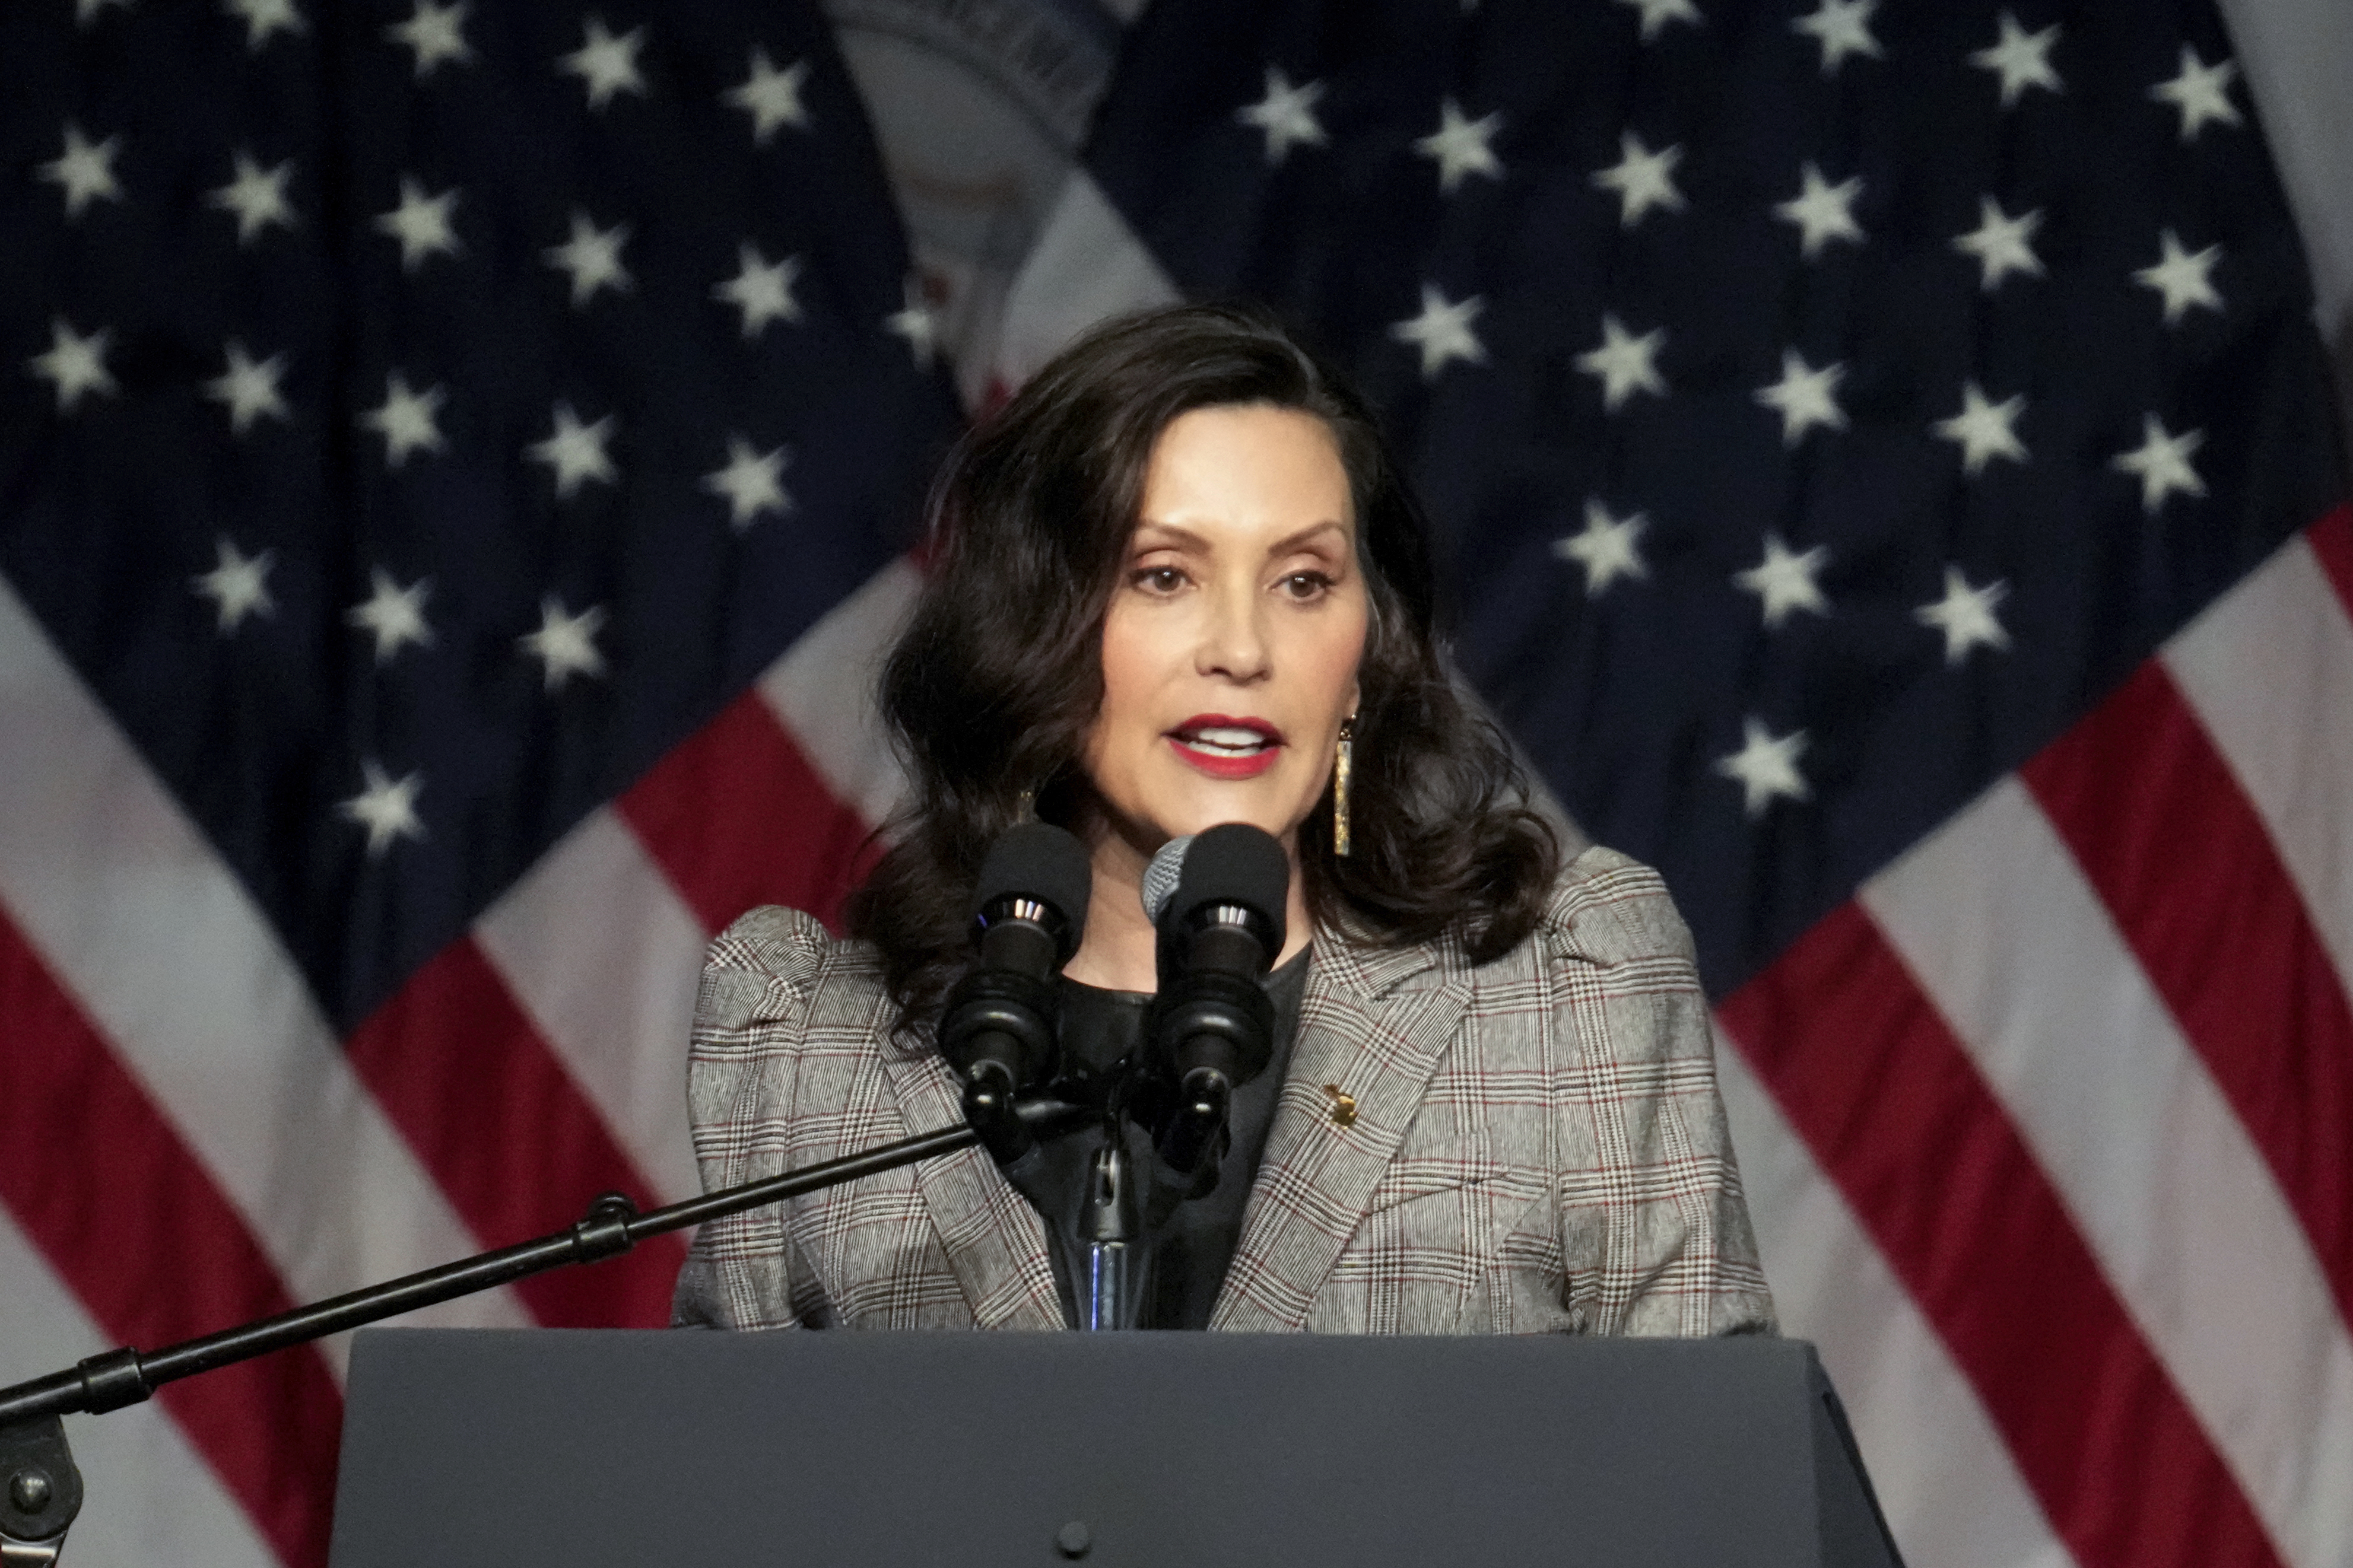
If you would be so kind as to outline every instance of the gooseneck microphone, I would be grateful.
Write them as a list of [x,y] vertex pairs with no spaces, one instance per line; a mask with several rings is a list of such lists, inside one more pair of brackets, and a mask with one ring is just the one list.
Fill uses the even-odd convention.
[[[1158,932],[1159,990],[1147,1022],[1148,1074],[1166,1098],[1152,1120],[1161,1159],[1179,1173],[1192,1173],[1216,1153],[1225,1131],[1233,1089],[1265,1069],[1272,1052],[1273,1008],[1261,982],[1283,949],[1290,873],[1289,859],[1272,836],[1247,824],[1226,824],[1164,847],[1145,878],[1145,908]],[[1175,851],[1176,875],[1161,859]]]
[[1052,825],[1031,821],[1008,831],[991,847],[975,889],[972,921],[978,962],[949,994],[940,1033],[941,1054],[964,1079],[963,1112],[996,1161],[1008,1163],[1028,1152],[1035,1137],[1015,1110],[1017,1098],[1051,1082],[1060,1069],[1058,973],[1074,953],[1083,934],[1092,880],[1090,857],[1076,837]]

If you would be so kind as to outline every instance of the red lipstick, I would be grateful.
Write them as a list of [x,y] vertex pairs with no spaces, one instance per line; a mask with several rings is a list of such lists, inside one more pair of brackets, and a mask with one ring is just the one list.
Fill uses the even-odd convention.
[[1167,732],[1167,738],[1179,759],[1197,771],[1219,780],[1243,780],[1261,775],[1278,762],[1285,741],[1278,728],[1262,720],[1199,713]]

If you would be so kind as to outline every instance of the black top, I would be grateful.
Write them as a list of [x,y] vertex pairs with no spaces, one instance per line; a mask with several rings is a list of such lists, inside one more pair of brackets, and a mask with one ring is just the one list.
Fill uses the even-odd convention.
[[[1146,1271],[1140,1327],[1205,1329],[1239,1241],[1246,1205],[1265,1145],[1298,1025],[1311,952],[1304,951],[1269,974],[1264,984],[1276,1011],[1272,1054],[1265,1070],[1233,1091],[1229,1116],[1229,1141],[1216,1168],[1215,1185],[1199,1196],[1187,1197],[1195,1185],[1166,1170],[1140,1130],[1128,1126],[1131,1169],[1151,1174],[1139,1183]],[[1090,1163],[1105,1138],[1100,1125],[1091,1125],[1033,1150],[1006,1169],[1006,1175],[1045,1219],[1053,1271],[1066,1321],[1075,1326],[1078,1315],[1072,1280],[1081,1246],[1075,1236]],[[1067,1069],[1092,1076],[1107,1071],[1139,1044],[1152,995],[1089,986],[1063,977],[1061,1046]]]

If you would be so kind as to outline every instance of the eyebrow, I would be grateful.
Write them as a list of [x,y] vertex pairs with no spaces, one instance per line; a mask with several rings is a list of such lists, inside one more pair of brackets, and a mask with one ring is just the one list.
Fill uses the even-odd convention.
[[[1305,527],[1276,542],[1267,552],[1271,555],[1282,555],[1302,548],[1309,541],[1323,533],[1335,531],[1345,533],[1345,525],[1335,520],[1327,520]],[[1139,533],[1148,529],[1171,537],[1182,546],[1206,551],[1210,548],[1209,541],[1178,525],[1145,519],[1137,524]]]

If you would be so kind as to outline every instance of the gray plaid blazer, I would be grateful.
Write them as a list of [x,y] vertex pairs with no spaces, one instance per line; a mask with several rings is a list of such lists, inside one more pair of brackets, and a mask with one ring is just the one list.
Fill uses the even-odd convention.
[[[1317,932],[1292,1063],[1211,1327],[1230,1331],[1408,1333],[1565,1331],[1678,1335],[1772,1330],[1774,1321],[1715,1084],[1709,1020],[1686,930],[1654,871],[1597,847],[1565,868],[1538,931],[1506,957],[1473,969],[1451,942],[1384,950]],[[749,912],[712,942],[702,983],[689,1076],[691,1115],[703,1184],[714,1190],[959,1121],[958,1084],[936,1054],[892,1043],[892,1011],[871,949],[833,939],[809,916],[773,906]],[[1054,1329],[1062,1323],[1042,1220],[980,1150],[972,1150],[702,1226],[678,1285],[676,1321],[735,1328]],[[1335,1119],[1335,1091],[1355,1099],[1354,1120]]]

